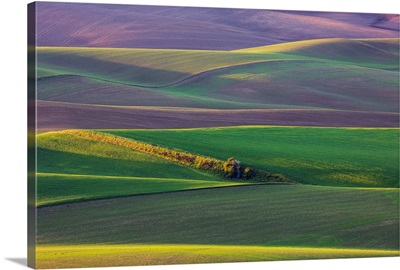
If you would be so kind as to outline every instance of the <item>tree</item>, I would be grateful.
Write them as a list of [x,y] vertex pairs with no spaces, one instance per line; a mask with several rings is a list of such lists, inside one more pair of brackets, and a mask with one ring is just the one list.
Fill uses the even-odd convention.
[[223,163],[223,168],[224,176],[227,178],[233,178],[233,177],[235,174],[235,159],[233,157],[229,157],[228,160]]

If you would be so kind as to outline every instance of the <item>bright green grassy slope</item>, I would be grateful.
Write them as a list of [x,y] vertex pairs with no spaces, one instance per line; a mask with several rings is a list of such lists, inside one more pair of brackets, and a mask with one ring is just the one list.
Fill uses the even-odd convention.
[[224,160],[231,156],[253,167],[282,174],[300,183],[336,186],[393,187],[399,187],[399,129],[339,128],[281,127],[232,127],[225,128],[184,129],[178,130],[102,130],[106,132],[112,134],[167,147],[181,149],[189,152],[213,157]]
[[378,249],[390,249],[395,250],[399,248],[398,189],[365,189],[300,185],[257,185],[219,188],[147,195],[79,203],[38,209],[38,246],[58,245],[105,244],[109,243],[122,244],[179,244],[267,246],[316,247]]
[[118,266],[148,265],[163,264],[217,263],[224,262],[266,261],[271,260],[285,260],[331,258],[368,257],[391,256],[398,256],[399,252],[395,250],[391,251],[356,249],[307,248],[277,247],[237,246],[195,245],[86,245],[82,246],[54,246],[38,247],[37,252],[38,268],[67,268]]
[[216,180],[216,177],[192,169],[169,162],[163,159],[148,155],[125,147],[92,140],[61,132],[50,132],[41,134],[37,136],[38,150],[38,172],[48,173],[77,174],[87,175],[120,176],[148,177],[157,178],[173,178],[203,180]]
[[240,184],[222,180],[216,177],[193,169],[175,164],[162,159],[123,147],[90,140],[61,132],[51,132],[37,135],[38,149],[38,201],[36,205],[40,206],[93,199],[151,193],[211,187],[235,185]]
[[244,183],[227,182],[206,180],[197,180],[162,178],[138,177],[105,176],[97,175],[53,174],[55,173],[37,173],[38,182],[37,206],[45,206],[82,201],[115,197],[129,196],[133,195],[175,191],[203,188],[208,188],[239,185]]

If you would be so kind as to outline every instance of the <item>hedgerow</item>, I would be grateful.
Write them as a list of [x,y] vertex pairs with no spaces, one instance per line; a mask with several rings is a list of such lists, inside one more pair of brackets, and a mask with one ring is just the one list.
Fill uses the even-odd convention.
[[234,177],[238,175],[235,168],[235,159],[232,157],[225,161],[209,157],[194,154],[179,150],[162,147],[125,138],[103,133],[85,130],[66,130],[65,133],[81,137],[88,139],[112,144],[122,146],[146,153],[183,165],[206,171],[220,176],[226,179],[244,180],[250,182],[283,182],[290,183],[294,182],[281,175],[268,172],[261,170],[253,169],[249,167],[240,166],[240,178]]

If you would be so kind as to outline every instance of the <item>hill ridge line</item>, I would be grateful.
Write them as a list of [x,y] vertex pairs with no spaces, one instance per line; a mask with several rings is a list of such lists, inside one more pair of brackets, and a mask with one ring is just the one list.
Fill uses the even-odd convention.
[[[199,187],[190,188],[164,191],[157,191],[150,193],[142,193],[121,195],[105,196],[82,198],[70,201],[60,201],[48,203],[37,205],[37,208],[43,209],[46,208],[63,207],[67,205],[67,207],[75,205],[80,205],[84,203],[91,203],[112,201],[130,198],[134,197],[138,197],[169,194],[178,193],[196,192],[200,191],[213,190],[243,188],[255,186],[267,185],[271,186],[286,185],[293,185],[293,183],[275,182],[262,183],[240,182],[234,182],[232,181],[227,184],[219,186]],[[201,180],[197,181],[205,182],[206,181]],[[219,182],[217,181],[209,181],[212,182]],[[195,181],[197,180],[189,180],[191,181]]]
[[[324,44],[331,44],[338,43],[349,42],[355,45],[359,45],[364,46],[389,54],[397,56],[400,55],[377,47],[373,45],[367,44],[365,42],[383,41],[387,40],[392,41],[396,41],[400,42],[400,38],[368,38],[364,39],[344,38],[320,38],[318,39],[311,39],[294,41],[253,47],[244,48],[230,51],[236,53],[267,53],[288,53],[301,49],[313,47],[318,46]],[[286,47],[291,45],[297,47],[287,51],[282,49]],[[262,49],[267,51],[258,51]],[[273,49],[269,52],[268,49]],[[281,50],[278,49],[281,48]]]
[[291,61],[305,61],[324,62],[312,59],[308,60],[309,59],[274,59],[272,60],[262,60],[245,63],[230,65],[221,67],[213,68],[203,71],[196,73],[173,82],[161,85],[144,85],[118,81],[98,78],[93,76],[85,76],[77,74],[62,74],[45,76],[37,78],[38,81],[48,79],[66,76],[74,76],[83,78],[87,78],[91,79],[110,83],[123,85],[137,87],[147,89],[154,89],[156,90],[162,88],[175,86],[185,82],[186,81],[205,74],[209,72],[214,72],[227,69],[240,67],[244,67],[255,64],[274,62]]
[[[37,175],[42,176],[40,175],[47,176],[60,176],[81,177],[89,177],[109,179],[115,178],[131,180],[142,180],[147,179],[145,180],[165,181],[188,181],[183,179],[177,178],[172,178],[148,177],[128,176],[108,175],[86,174],[63,173],[45,172],[37,172]],[[208,179],[192,179],[189,181],[196,182],[215,182],[215,180]]]

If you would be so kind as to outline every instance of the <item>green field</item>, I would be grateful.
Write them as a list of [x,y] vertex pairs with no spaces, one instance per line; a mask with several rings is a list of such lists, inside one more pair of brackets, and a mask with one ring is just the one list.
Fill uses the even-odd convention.
[[310,186],[304,185],[256,185],[158,194],[128,197],[43,208],[39,209],[38,218],[38,245],[92,244],[109,243],[129,244],[133,243],[243,245],[273,246],[321,247],[344,248],[393,249],[398,248],[398,189],[366,189]]
[[[71,204],[38,209],[38,247],[48,248],[57,259],[69,259],[71,255],[64,256],[54,250],[52,246],[67,245],[102,245],[110,243],[125,245],[161,244],[170,245],[218,245],[223,250],[225,245],[233,245],[244,250],[249,246],[268,247],[296,247],[345,249],[349,248],[362,249],[368,254],[369,250],[381,250],[375,256],[397,255],[398,244],[398,189],[367,189],[311,186],[304,185],[278,186],[265,186],[230,187],[224,188],[149,195]],[[337,257],[337,253],[316,254],[311,250],[301,257],[293,256],[291,252],[286,255],[288,259],[319,257]],[[195,252],[188,262],[202,262]],[[249,259],[245,253],[235,259],[240,261]],[[263,258],[280,259],[267,252]],[[363,256],[349,252],[346,256],[351,257]],[[119,253],[118,249],[106,251]],[[99,251],[94,249],[94,256]]]
[[[48,206],[38,208],[38,265],[42,267],[63,265],[76,266],[86,261],[87,265],[107,266],[106,260],[115,265],[139,265],[154,264],[154,259],[160,263],[190,263],[213,262],[241,261],[378,256],[398,256],[399,200],[398,188],[364,188],[300,185],[256,185],[234,186],[243,183],[234,183],[121,146],[72,135],[68,132],[52,132],[38,135],[39,157],[45,161],[38,176],[38,206]],[[239,138],[245,134],[252,143],[280,138],[281,145],[276,145],[276,149],[287,143],[291,146],[291,155],[296,154],[296,148],[307,149],[302,138],[307,137],[310,145],[325,146],[326,152],[308,152],[320,161],[329,156],[332,164],[335,151],[348,155],[354,151],[360,156],[367,144],[375,143],[375,154],[387,155],[396,143],[388,139],[397,134],[397,129],[364,129],[281,127],[239,127],[215,129],[108,131],[123,136],[139,139],[145,137],[154,144],[156,138],[168,140],[168,144],[156,142],[170,147],[190,139],[194,147],[210,154],[211,148],[216,156],[224,153],[224,140],[244,144]],[[176,178],[152,178],[163,165],[169,167],[168,173]],[[258,147],[250,147],[251,155],[261,155]],[[83,175],[78,172],[97,170],[97,175]],[[325,184],[350,184],[330,179]],[[337,150],[338,141],[347,143]],[[208,136],[214,137],[205,148]],[[257,156],[247,161],[256,164]],[[329,167],[317,167],[321,171],[327,171]],[[371,159],[371,155],[364,155],[364,161]],[[112,172],[126,176],[109,176]],[[151,164],[135,162],[152,160]],[[357,138],[357,145],[350,138]],[[353,181],[352,185],[364,185]],[[383,186],[388,183],[374,182]],[[346,166],[355,166],[354,161]]]
[[246,164],[253,167],[282,174],[300,183],[320,185],[335,186],[399,187],[399,129],[369,128],[323,128],[301,127],[231,127],[229,128],[181,129],[173,130],[101,130],[108,133],[171,148],[181,149],[190,152],[213,157],[224,160],[232,156]]
[[37,176],[38,192],[37,206],[41,206],[112,197],[192,189],[238,185],[243,183],[231,182],[203,172],[176,164],[150,155],[119,146],[91,140],[61,132],[52,132],[38,135],[38,172]]

